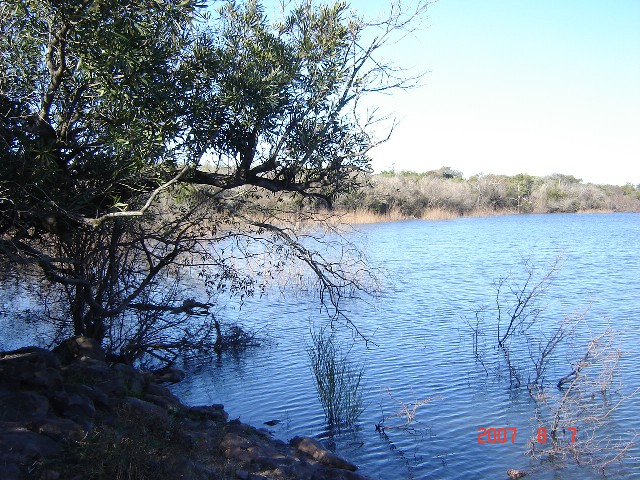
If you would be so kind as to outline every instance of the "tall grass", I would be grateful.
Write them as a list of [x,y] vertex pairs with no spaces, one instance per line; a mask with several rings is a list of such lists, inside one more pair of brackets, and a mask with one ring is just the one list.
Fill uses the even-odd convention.
[[318,332],[311,332],[311,345],[306,346],[312,371],[314,375],[317,393],[325,414],[326,423],[331,427],[345,427],[350,428],[356,425],[358,419],[363,411],[362,386],[362,381],[364,373],[364,366],[354,364],[349,358],[350,349],[345,350],[338,344],[334,334],[322,329]]

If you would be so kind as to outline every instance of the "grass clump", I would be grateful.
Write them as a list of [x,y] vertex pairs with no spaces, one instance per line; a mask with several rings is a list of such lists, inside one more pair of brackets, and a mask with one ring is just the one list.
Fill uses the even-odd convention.
[[35,468],[34,474],[50,471],[60,472],[62,478],[81,478],[85,480],[156,480],[160,478],[188,478],[192,480],[203,480],[211,478],[217,478],[222,480],[236,478],[234,472],[228,468],[228,462],[214,446],[219,439],[211,439],[214,445],[201,444],[185,435],[181,421],[171,416],[164,418],[152,415],[141,415],[140,412],[123,405],[115,409],[115,416],[111,421],[98,424],[81,440],[72,443],[57,457],[43,459]]
[[337,344],[335,335],[324,330],[311,333],[311,345],[306,346],[318,396],[323,408],[327,424],[331,427],[354,427],[363,410],[362,383],[365,366],[354,364],[349,357],[351,349],[344,350]]

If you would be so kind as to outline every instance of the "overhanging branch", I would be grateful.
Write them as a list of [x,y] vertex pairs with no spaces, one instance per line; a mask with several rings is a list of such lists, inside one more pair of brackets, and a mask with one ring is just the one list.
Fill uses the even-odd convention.
[[180,181],[181,177],[186,173],[190,166],[185,165],[176,176],[167,182],[161,185],[154,190],[149,197],[143,207],[138,210],[133,211],[113,212],[106,214],[94,219],[83,219],[83,222],[95,228],[99,227],[103,223],[108,220],[125,217],[138,217],[143,215],[148,210],[155,199],[161,192]]

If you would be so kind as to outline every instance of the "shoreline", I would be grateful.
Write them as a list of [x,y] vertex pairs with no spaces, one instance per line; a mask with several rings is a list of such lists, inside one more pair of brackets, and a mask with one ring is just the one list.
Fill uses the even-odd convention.
[[283,480],[308,479],[367,480],[356,472],[356,466],[332,453],[316,440],[308,437],[296,437],[288,443],[273,438],[269,432],[229,418],[222,405],[188,407],[163,384],[182,379],[180,371],[168,368],[148,373],[122,363],[108,364],[101,348],[90,338],[74,337],[51,351],[37,347],[26,347],[0,354],[0,400],[4,408],[0,412],[0,463],[3,469],[3,480],[84,480],[181,478],[185,480],[231,479],[252,480],[264,479]]
[[341,211],[336,212],[335,217],[339,219],[341,223],[348,225],[359,225],[417,220],[436,221],[453,220],[461,218],[477,218],[507,216],[518,215],[542,215],[575,214],[583,215],[598,214],[637,213],[640,212],[631,212],[600,209],[579,210],[574,212],[558,212],[542,211],[520,212],[504,210],[502,211],[492,211],[483,209],[479,209],[464,213],[454,212],[449,210],[436,208],[434,209],[426,209],[420,217],[404,215],[398,211],[394,211],[384,214],[372,212],[367,210]]

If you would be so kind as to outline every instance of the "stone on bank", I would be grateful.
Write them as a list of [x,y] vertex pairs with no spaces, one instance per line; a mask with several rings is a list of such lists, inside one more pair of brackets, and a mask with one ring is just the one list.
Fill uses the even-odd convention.
[[[224,479],[330,479],[361,480],[365,478],[355,472],[356,466],[328,451],[316,440],[306,437],[297,437],[288,444],[273,438],[267,433],[236,421],[229,421],[222,405],[189,407],[183,404],[162,383],[180,381],[184,374],[172,367],[155,372],[143,372],[122,363],[107,364],[103,350],[91,338],[77,337],[66,341],[51,351],[36,346],[0,353],[0,477],[4,480],[80,480],[86,478],[108,478],[110,468],[121,468],[110,464],[121,462],[123,468],[135,468],[135,478],[181,478],[189,480]],[[87,455],[90,459],[86,465],[81,462]]]

